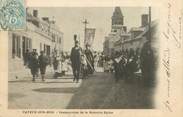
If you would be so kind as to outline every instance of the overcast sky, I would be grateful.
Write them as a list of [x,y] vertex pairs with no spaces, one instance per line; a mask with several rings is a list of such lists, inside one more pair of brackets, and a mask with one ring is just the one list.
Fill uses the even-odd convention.
[[[101,50],[103,49],[103,45],[104,37],[107,36],[111,29],[111,19],[114,9],[114,7],[53,7],[49,8],[47,7],[43,7],[41,8],[30,8],[32,9],[36,9],[39,11],[38,16],[39,17],[47,16],[51,18],[54,16],[54,18],[56,21],[56,23],[60,29],[64,34],[64,50],[69,51],[74,44],[73,37],[74,33],[80,35],[80,40],[83,42],[84,28],[84,26],[82,22],[86,18],[89,22],[88,27],[95,28],[96,28],[95,40],[94,41],[93,48],[96,50]],[[128,30],[132,27],[137,27],[141,25],[141,15],[146,13],[147,15],[148,11],[148,8],[144,7],[121,7],[121,10],[124,17],[124,25],[126,25],[128,29]],[[158,9],[152,9],[152,20],[156,19],[157,18],[157,14],[156,10]],[[83,43],[82,44],[81,42],[81,46],[83,45]]]

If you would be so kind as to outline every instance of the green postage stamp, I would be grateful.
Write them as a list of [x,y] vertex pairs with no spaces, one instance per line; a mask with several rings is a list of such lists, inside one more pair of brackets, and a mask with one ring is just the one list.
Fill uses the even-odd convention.
[[25,0],[0,0],[0,30],[6,31],[7,30],[11,30],[24,29],[26,25],[26,10],[24,6],[25,6],[24,1]]

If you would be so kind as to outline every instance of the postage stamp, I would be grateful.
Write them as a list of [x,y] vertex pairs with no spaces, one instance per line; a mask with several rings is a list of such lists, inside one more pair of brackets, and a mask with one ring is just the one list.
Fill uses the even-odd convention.
[[4,31],[8,30],[12,30],[21,29],[25,28],[26,20],[26,10],[24,6],[24,0],[0,0],[0,26],[0,30],[4,30]]

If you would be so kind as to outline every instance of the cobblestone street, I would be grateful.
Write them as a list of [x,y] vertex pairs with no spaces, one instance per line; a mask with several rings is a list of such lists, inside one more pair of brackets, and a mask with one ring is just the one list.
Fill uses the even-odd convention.
[[151,98],[153,93],[152,88],[145,87],[141,86],[138,82],[127,83],[122,80],[116,83],[114,77],[113,79],[113,74],[110,73],[98,72],[86,79],[82,80],[78,83],[73,83],[72,75],[67,75],[54,80],[51,75],[47,75],[47,78],[45,82],[42,82],[41,79],[37,79],[35,83],[32,82],[30,78],[14,81],[9,81],[9,108],[12,109],[19,109],[17,108],[24,109],[63,109],[67,108],[72,109],[116,109],[149,108],[153,108],[152,100]]

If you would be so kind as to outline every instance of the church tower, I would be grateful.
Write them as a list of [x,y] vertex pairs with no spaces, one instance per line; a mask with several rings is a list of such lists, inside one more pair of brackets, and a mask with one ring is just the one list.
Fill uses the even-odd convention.
[[127,32],[127,28],[128,27],[124,26],[124,17],[120,8],[121,7],[115,7],[113,14],[111,20],[112,18],[111,32],[114,32],[119,34],[126,33]]
[[112,20],[112,25],[123,25],[123,15],[121,11],[120,7],[115,7],[115,9],[113,13]]

